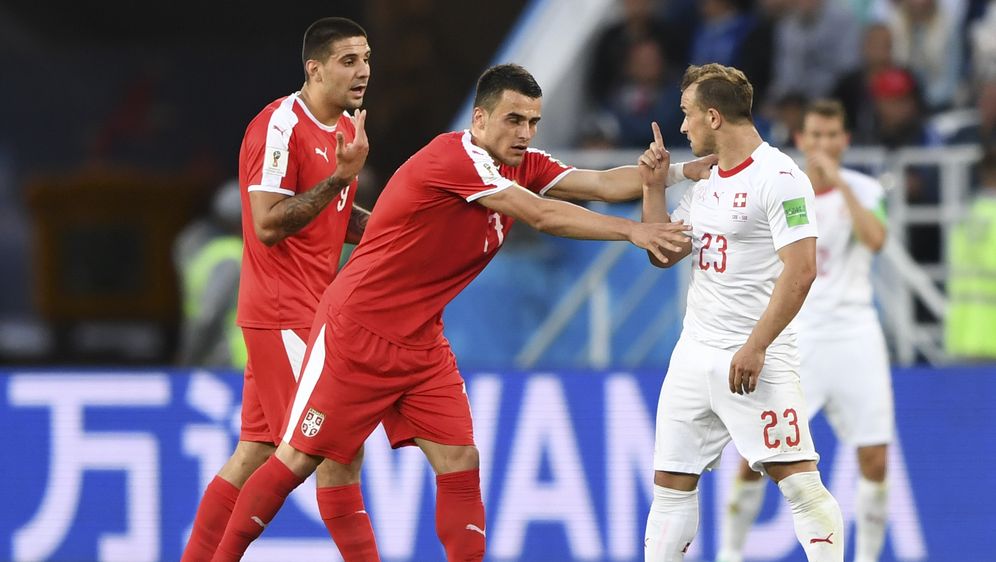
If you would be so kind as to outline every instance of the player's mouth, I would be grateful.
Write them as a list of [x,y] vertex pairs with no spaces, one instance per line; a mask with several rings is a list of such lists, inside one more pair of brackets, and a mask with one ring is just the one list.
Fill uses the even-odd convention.
[[517,153],[523,153],[527,151],[528,145],[522,144],[511,145],[512,152],[513,151]]
[[364,84],[360,84],[350,88],[350,92],[358,96],[362,96],[365,92],[367,86]]

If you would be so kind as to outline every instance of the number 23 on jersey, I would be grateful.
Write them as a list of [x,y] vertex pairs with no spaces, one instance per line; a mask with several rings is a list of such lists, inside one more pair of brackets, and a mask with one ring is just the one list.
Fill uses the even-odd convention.
[[727,253],[728,245],[727,238],[723,235],[708,233],[702,234],[702,242],[699,253],[698,262],[699,269],[707,271],[712,270],[718,273],[725,273],[727,266]]

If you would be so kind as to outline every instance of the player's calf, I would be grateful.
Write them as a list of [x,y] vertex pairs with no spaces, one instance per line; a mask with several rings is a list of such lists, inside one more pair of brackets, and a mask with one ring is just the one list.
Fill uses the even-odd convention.
[[842,515],[838,504],[822,483],[819,473],[815,470],[798,472],[790,471],[788,477],[776,477],[769,468],[769,474],[778,480],[780,490],[789,503],[792,510],[796,534],[806,553],[808,562],[843,562],[844,542]]
[[[644,545],[646,562],[681,562],[697,532],[699,516],[698,492],[696,486],[698,475],[682,475],[658,471],[655,475],[654,495],[647,521]],[[683,488],[692,488],[688,490],[666,487],[667,484],[676,484]]]
[[364,504],[360,486],[360,475],[363,457],[363,447],[350,464],[346,465],[327,459],[320,464],[317,471],[318,486],[316,494],[321,517],[345,562],[375,562],[379,561],[374,532]]

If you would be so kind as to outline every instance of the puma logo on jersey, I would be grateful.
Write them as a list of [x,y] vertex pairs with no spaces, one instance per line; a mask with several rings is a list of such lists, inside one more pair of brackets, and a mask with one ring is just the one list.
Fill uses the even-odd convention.
[[286,130],[281,128],[276,125],[273,125],[272,128],[278,131],[281,135],[285,135],[286,134]]
[[473,524],[468,524],[465,528],[466,530],[470,530],[471,531],[476,532],[486,537],[486,534],[484,530]]
[[833,544],[834,544],[831,540],[833,533],[831,533],[825,538],[814,538],[810,539],[810,544],[824,543]]
[[326,162],[330,162],[329,161],[327,154],[327,148],[326,146],[324,150],[319,150],[316,146],[315,149],[315,153],[321,156],[325,159]]
[[790,170],[786,170],[784,171],[779,171],[779,172],[780,175],[785,174],[783,175],[788,175],[794,178],[794,175],[792,171]]
[[716,199],[718,204],[720,200],[720,195],[718,194],[719,193],[715,191],[714,190],[713,195]]

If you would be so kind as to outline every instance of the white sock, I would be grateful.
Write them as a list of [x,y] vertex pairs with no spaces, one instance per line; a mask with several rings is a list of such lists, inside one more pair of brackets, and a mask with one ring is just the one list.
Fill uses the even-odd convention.
[[842,515],[838,503],[823,485],[818,471],[796,473],[782,480],[778,484],[782,493],[791,506],[796,534],[803,547],[809,562],[843,562],[844,541]]
[[876,482],[860,477],[858,481],[856,507],[856,529],[855,562],[877,562],[884,543],[887,517],[887,484],[883,482]]
[[721,516],[720,527],[720,550],[716,562],[741,562],[743,558],[743,551],[746,540],[747,534],[754,523],[762,507],[767,482],[764,478],[753,482],[737,478],[732,486],[726,507]]
[[645,538],[645,562],[681,562],[688,547],[696,534],[699,521],[698,491],[680,491],[654,485],[654,497],[648,517]]

